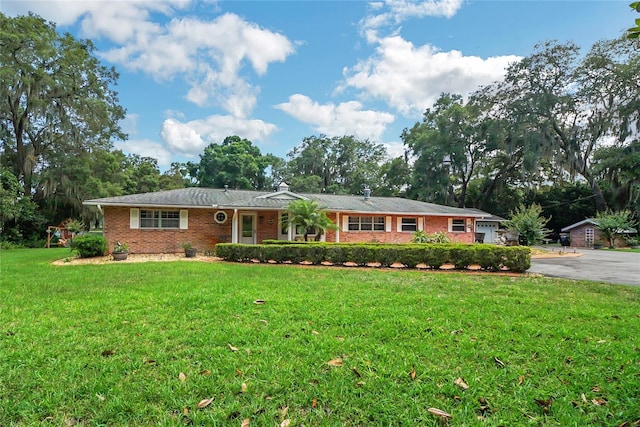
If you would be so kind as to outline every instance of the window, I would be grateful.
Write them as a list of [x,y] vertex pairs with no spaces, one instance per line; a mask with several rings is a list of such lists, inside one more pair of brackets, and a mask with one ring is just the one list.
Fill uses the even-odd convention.
[[140,209],[140,228],[167,228],[176,229],[180,228],[180,211],[146,210]]
[[289,220],[289,216],[288,212],[282,212],[281,214],[280,229],[280,234],[282,235],[286,235],[288,234],[289,224],[288,225]]
[[349,216],[348,221],[348,231],[385,231],[385,217],[377,217],[365,216],[361,217],[357,216]]
[[401,221],[401,231],[406,232],[413,232],[417,231],[417,219],[415,218],[402,218]]
[[214,217],[215,221],[219,224],[223,224],[226,222],[227,218],[227,213],[223,211],[219,211],[215,213]]
[[465,223],[464,219],[452,219],[451,222],[451,230],[449,231],[456,232],[465,232]]

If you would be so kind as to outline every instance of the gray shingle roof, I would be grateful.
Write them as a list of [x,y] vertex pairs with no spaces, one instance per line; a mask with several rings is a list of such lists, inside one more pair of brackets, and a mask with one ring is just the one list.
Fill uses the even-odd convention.
[[[189,188],[95,199],[85,201],[84,205],[119,206],[172,208],[264,209],[286,209],[292,198],[279,198],[293,195],[296,193],[282,192],[275,193],[255,191],[191,187]],[[474,209],[468,209],[452,207],[395,197],[371,197],[365,200],[363,196],[320,194],[310,194],[302,193],[297,195],[309,199],[316,200],[325,210],[332,211],[362,213],[409,214],[445,216],[460,216],[485,217],[490,214]]]

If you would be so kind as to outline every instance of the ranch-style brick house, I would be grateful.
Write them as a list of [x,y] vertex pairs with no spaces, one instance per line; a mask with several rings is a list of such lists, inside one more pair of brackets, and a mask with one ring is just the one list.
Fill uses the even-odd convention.
[[364,196],[321,194],[300,194],[292,192],[284,182],[275,192],[204,188],[189,188],[87,200],[84,205],[97,206],[104,216],[104,235],[111,249],[116,242],[128,243],[131,253],[173,253],[181,251],[181,243],[190,242],[200,251],[211,250],[220,242],[255,244],[267,239],[294,240],[301,238],[294,227],[286,227],[288,204],[295,199],[314,200],[325,210],[332,221],[339,226],[339,230],[329,230],[320,237],[323,242],[361,242],[408,243],[418,229],[428,233],[443,232],[455,242],[474,243],[476,222],[492,215],[482,211],[444,206],[396,197],[372,197],[367,190]]

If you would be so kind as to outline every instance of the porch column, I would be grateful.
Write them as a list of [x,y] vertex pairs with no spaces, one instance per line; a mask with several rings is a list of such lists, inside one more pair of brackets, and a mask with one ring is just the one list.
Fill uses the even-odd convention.
[[232,218],[232,243],[238,243],[238,209],[234,209],[233,215]]

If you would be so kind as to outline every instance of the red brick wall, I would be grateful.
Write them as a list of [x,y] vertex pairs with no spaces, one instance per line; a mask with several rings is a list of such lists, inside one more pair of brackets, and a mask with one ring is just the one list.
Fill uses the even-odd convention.
[[[111,251],[116,242],[128,243],[131,253],[173,253],[182,252],[181,243],[188,241],[201,253],[206,250],[212,250],[218,242],[232,242],[232,210],[226,210],[228,220],[223,224],[218,224],[213,217],[218,209],[188,209],[188,229],[130,229],[130,209],[122,207],[105,207],[104,224],[104,233]],[[357,232],[339,231],[340,242],[368,242],[375,241],[385,243],[408,243],[413,236],[413,232],[397,232],[397,216],[393,215],[391,231]],[[444,232],[453,242],[474,243],[474,232],[448,232],[448,219],[443,217],[423,217],[424,231],[428,233]],[[277,239],[279,230],[278,215],[277,211],[260,211],[256,213],[257,229],[257,242],[261,243],[264,239]],[[327,230],[326,242],[336,242],[336,230]],[[330,213],[329,217],[336,223],[336,213]],[[342,214],[337,225],[342,226]],[[239,210],[238,216],[244,212]]]
[[201,209],[190,209],[188,217],[188,229],[130,229],[130,209],[122,207],[105,207],[104,218],[104,234],[109,244],[109,251],[113,250],[113,246],[118,241],[129,245],[130,253],[171,253],[182,252],[181,243],[189,241],[201,253],[206,250],[213,249],[216,243],[223,241],[231,242],[231,225],[232,211],[227,211],[227,221],[221,225],[214,220],[214,215],[217,210]]
[[[444,232],[450,238],[452,242],[465,243],[474,243],[474,225],[472,225],[469,232],[448,232],[448,218],[444,217],[429,217],[404,215],[400,216],[396,215],[391,215],[391,232],[373,231],[346,231],[342,229],[342,222],[343,215],[340,215],[339,225],[341,229],[339,233],[340,242],[369,242],[392,243],[409,243],[413,236],[414,232],[397,232],[397,225],[398,218],[423,218],[423,230],[427,233],[432,234],[436,232]],[[327,241],[335,241],[335,231],[331,231],[327,233]],[[335,222],[335,214],[329,214],[330,218]]]

